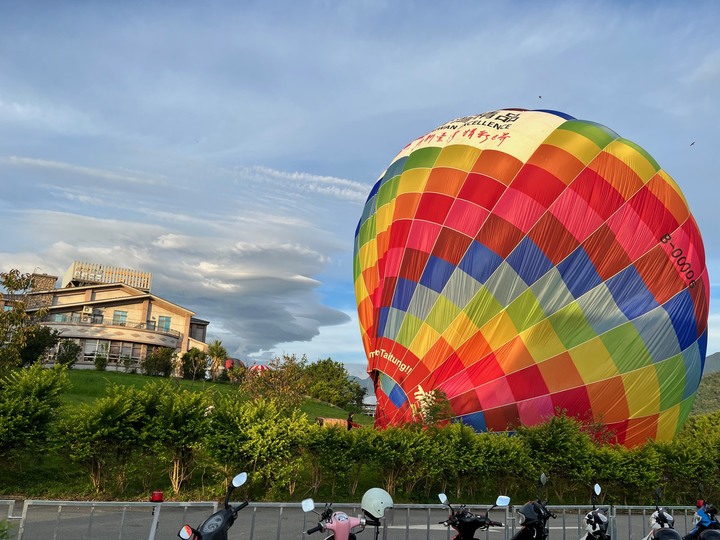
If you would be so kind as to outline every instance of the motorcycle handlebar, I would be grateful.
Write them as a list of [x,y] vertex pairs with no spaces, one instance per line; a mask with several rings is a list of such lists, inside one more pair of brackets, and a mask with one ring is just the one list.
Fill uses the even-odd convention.
[[505,525],[504,524],[500,522],[489,521],[488,525],[491,526],[501,527]]
[[316,527],[309,529],[305,533],[309,535],[322,530],[322,525],[317,525]]
[[235,512],[237,512],[248,506],[249,502],[247,501],[245,501],[235,507]]

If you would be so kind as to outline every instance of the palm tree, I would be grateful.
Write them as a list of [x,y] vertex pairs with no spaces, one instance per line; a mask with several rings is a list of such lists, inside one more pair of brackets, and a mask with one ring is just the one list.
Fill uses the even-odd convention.
[[217,380],[220,371],[228,355],[227,351],[220,340],[216,340],[208,346],[208,355],[212,361],[211,368],[212,379]]

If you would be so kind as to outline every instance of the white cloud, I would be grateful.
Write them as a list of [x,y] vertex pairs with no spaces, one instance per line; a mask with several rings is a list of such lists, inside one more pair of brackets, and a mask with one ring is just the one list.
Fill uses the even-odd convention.
[[53,170],[71,174],[76,176],[80,175],[93,177],[99,179],[132,184],[152,184],[159,183],[156,179],[146,178],[141,178],[136,175],[130,175],[122,174],[107,170],[74,165],[67,163],[60,162],[41,159],[37,159],[15,156],[10,156],[4,158],[0,157],[0,164],[4,163],[11,166],[45,169]]
[[[212,8],[184,2],[174,8],[132,0],[120,3],[95,3],[79,11],[63,3],[45,3],[43,18],[23,2],[6,9],[0,23],[0,140],[1,266],[61,273],[76,259],[110,263],[154,272],[154,292],[196,311],[234,351],[307,353],[309,357],[363,362],[356,316],[350,308],[353,292],[351,258],[353,235],[364,201],[377,176],[406,143],[451,118],[506,106],[556,109],[607,125],[649,150],[679,180],[704,233],[709,261],[718,260],[718,196],[711,188],[716,168],[714,152],[720,85],[716,21],[720,15],[718,3],[702,2],[689,11],[683,2],[671,1],[658,6],[595,2],[578,7],[573,3],[438,3],[422,9],[404,0],[389,2],[247,4],[222,0]],[[714,290],[708,351],[720,350]]]

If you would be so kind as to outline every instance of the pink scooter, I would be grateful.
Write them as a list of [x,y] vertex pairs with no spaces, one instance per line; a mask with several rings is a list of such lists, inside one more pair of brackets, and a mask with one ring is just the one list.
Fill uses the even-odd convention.
[[316,512],[313,499],[306,499],[302,501],[303,512],[314,512],[319,515],[318,525],[304,532],[311,535],[316,532],[331,532],[325,540],[356,540],[356,532],[362,532],[368,524],[375,527],[375,540],[379,535],[379,530],[387,511],[393,508],[393,500],[386,491],[379,488],[372,488],[364,494],[361,504],[364,516],[354,517],[340,511],[334,511],[331,503],[327,503],[322,513]]

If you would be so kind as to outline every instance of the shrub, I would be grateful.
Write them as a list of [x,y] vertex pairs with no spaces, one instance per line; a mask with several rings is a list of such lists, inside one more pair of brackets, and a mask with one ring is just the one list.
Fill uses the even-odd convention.
[[167,347],[163,347],[152,350],[141,362],[142,372],[147,375],[169,377],[173,369],[174,349]]
[[77,362],[78,358],[82,351],[82,347],[76,342],[70,339],[62,339],[58,345],[58,350],[55,356],[55,362],[70,369]]
[[14,449],[41,445],[46,440],[52,424],[56,418],[61,401],[60,397],[69,382],[63,369],[44,369],[37,363],[31,367],[14,372],[0,380],[0,455]]

